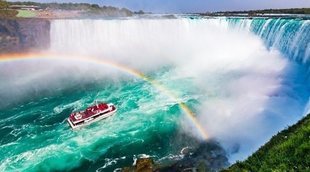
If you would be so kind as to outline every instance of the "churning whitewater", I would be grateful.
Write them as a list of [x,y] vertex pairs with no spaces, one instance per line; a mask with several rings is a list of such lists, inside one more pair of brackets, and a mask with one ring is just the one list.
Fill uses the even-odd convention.
[[[34,171],[73,170],[78,168],[83,171],[112,171],[118,168],[132,165],[138,157],[149,156],[159,163],[182,159],[182,149],[188,147],[196,148],[201,141],[195,125],[187,117],[179,103],[185,103],[195,114],[199,124],[212,140],[217,140],[223,149],[219,156],[225,156],[232,162],[243,159],[269,139],[273,134],[301,118],[309,109],[309,80],[308,76],[310,57],[310,24],[309,20],[289,19],[271,19],[259,18],[255,19],[237,18],[199,18],[193,19],[182,17],[175,19],[163,19],[87,20],[53,20],[51,24],[50,37],[50,48],[47,53],[70,54],[70,58],[41,58],[0,62],[0,79],[8,82],[0,83],[0,117],[0,135],[0,171]],[[65,120],[72,112],[82,110],[92,105],[97,100],[111,102],[119,109],[116,114],[106,120],[95,123],[75,132],[71,130]],[[112,66],[96,64],[85,61],[74,60],[74,55],[112,61],[141,72],[171,92],[177,99],[171,98],[146,81]],[[17,70],[7,73],[14,66]],[[221,167],[214,165],[214,170]],[[220,165],[227,165],[226,161]]]

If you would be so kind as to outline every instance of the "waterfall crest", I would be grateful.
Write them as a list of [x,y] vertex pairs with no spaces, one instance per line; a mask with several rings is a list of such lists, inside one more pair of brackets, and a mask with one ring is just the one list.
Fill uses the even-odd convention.
[[310,20],[292,19],[283,19],[279,18],[279,19],[272,18],[268,19],[262,18],[249,19],[241,18],[230,18],[226,19],[230,26],[251,31],[261,37],[269,48],[274,48],[278,49],[285,55],[292,60],[307,65],[309,69],[310,62]]

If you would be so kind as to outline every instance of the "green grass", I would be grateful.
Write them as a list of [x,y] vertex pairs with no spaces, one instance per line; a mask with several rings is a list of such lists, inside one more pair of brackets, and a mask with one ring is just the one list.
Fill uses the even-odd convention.
[[222,171],[243,172],[257,172],[280,171],[278,172],[287,171],[310,171],[310,113],[296,124],[282,131],[275,136],[273,136],[271,140],[263,146],[246,160],[242,162],[237,162],[227,169]]
[[36,17],[36,13],[34,11],[24,10],[18,10],[18,12],[17,17],[21,17],[28,18]]

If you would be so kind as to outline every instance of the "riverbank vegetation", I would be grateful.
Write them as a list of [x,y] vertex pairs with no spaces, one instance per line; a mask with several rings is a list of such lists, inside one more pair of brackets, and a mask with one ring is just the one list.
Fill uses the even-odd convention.
[[226,16],[243,15],[254,16],[267,15],[272,14],[277,16],[278,15],[289,14],[293,15],[294,14],[310,14],[310,8],[292,8],[290,9],[271,9],[257,10],[239,11],[223,11],[211,13],[205,13],[201,14],[203,15]]
[[233,165],[226,170],[222,170],[226,172],[230,171],[234,172],[257,171],[257,172],[262,171],[310,171],[310,113],[296,124],[282,131],[276,135],[272,137],[272,139],[263,146],[246,160],[242,162],[238,162]]
[[4,0],[0,0],[0,18],[10,18],[14,17],[19,13],[15,10],[13,10],[9,9],[9,4],[8,2]]
[[109,6],[99,6],[98,4],[80,3],[54,3],[56,2],[50,3],[28,2],[9,2],[9,5],[28,6],[35,6],[40,9],[35,11],[37,11],[38,15],[36,16],[42,16],[41,13],[47,13],[46,17],[53,17],[57,16],[56,18],[62,17],[61,16],[62,14],[65,19],[67,15],[65,12],[74,11],[75,15],[69,15],[67,16],[74,17],[85,17],[116,16],[131,16],[135,13],[125,8],[120,8]]

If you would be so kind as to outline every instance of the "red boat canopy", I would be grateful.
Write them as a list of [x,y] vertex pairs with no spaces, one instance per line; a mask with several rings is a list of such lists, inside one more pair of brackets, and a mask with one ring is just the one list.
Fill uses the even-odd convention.
[[84,119],[85,119],[94,115],[100,112],[104,111],[110,107],[105,103],[101,103],[96,105],[95,105],[87,108],[85,111],[73,113],[69,117],[72,122],[78,121]]

